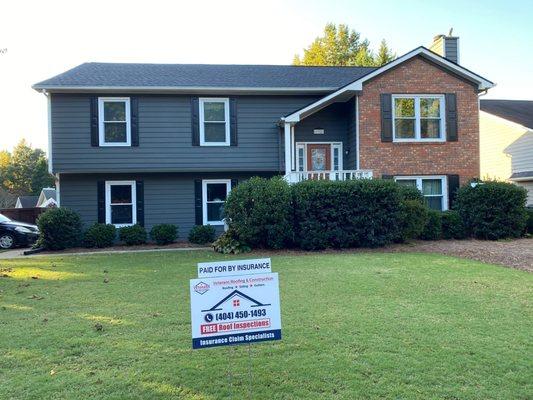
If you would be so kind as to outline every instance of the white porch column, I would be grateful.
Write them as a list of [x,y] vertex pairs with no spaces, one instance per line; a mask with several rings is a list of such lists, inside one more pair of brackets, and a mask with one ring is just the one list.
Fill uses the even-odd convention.
[[286,122],[284,124],[284,141],[285,163],[285,173],[288,177],[291,171],[291,164],[292,166],[291,157],[292,144],[291,135],[291,124]]

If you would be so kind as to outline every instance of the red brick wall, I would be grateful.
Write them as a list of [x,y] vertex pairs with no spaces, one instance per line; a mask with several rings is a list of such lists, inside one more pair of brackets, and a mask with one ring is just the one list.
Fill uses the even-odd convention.
[[[415,58],[379,76],[365,85],[359,99],[360,157],[360,169],[373,169],[375,178],[384,175],[432,175],[459,174],[461,185],[472,178],[479,176],[479,135],[478,100],[476,89],[470,84],[448,73],[420,58]],[[401,143],[381,142],[380,93],[405,94],[413,93],[428,94],[456,93],[458,126],[458,141],[438,143]]]

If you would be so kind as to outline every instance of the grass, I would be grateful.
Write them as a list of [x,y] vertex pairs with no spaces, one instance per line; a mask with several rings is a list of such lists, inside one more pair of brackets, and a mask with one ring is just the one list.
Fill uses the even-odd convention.
[[[530,399],[533,392],[533,322],[531,305],[533,274],[455,258],[424,254],[349,254],[345,253],[273,256],[273,270],[280,273],[283,331],[283,340],[252,345],[250,360],[247,345],[191,351],[188,279],[195,277],[195,263],[224,257],[210,252],[165,252],[161,253],[81,256],[0,261],[0,269],[10,268],[10,278],[0,278],[0,399],[237,399],[242,398],[265,399]],[[248,372],[249,362],[254,369],[251,377]],[[95,323],[104,327],[100,332],[95,329]]]

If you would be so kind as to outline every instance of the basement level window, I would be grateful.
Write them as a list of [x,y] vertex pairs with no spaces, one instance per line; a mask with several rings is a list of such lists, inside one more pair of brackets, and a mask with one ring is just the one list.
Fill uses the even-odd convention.
[[425,201],[429,208],[434,210],[443,211],[448,209],[447,192],[447,181],[446,176],[395,176],[395,181],[402,185],[416,187],[423,194]]

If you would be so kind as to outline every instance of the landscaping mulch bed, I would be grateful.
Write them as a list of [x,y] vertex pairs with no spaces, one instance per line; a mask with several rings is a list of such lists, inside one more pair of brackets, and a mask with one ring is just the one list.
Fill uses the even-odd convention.
[[459,257],[466,258],[488,263],[497,264],[533,272],[533,238],[524,238],[522,239],[506,240],[498,241],[464,240],[421,241],[416,241],[409,244],[395,245],[382,249],[382,251],[389,252],[422,252],[435,253]]

